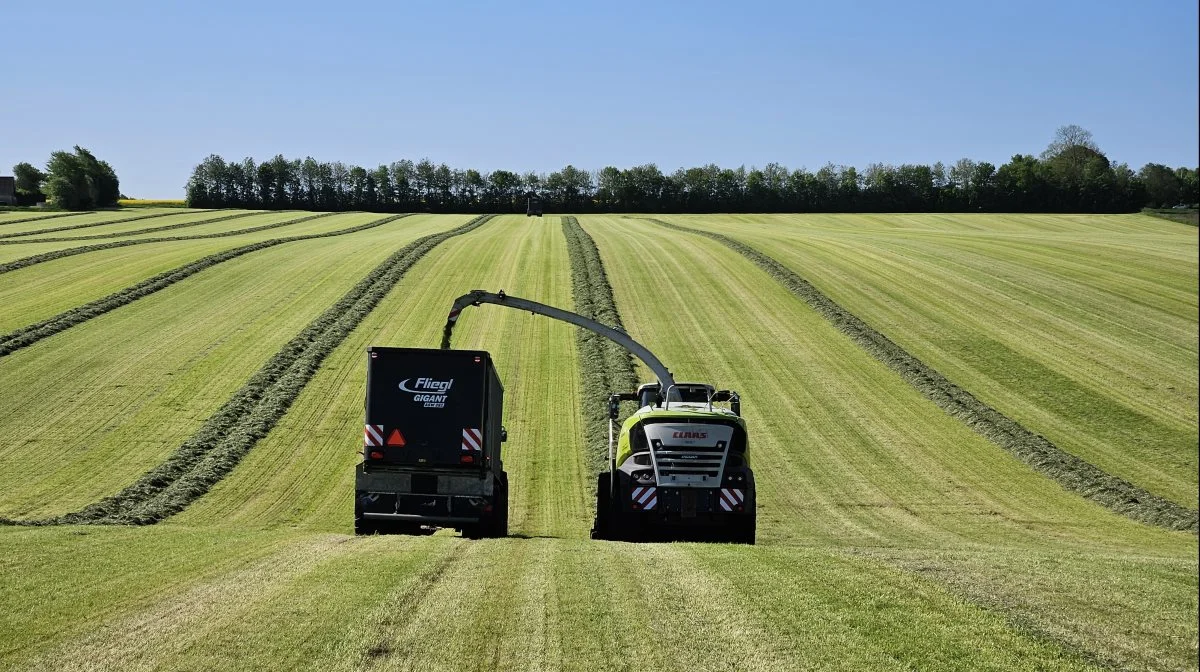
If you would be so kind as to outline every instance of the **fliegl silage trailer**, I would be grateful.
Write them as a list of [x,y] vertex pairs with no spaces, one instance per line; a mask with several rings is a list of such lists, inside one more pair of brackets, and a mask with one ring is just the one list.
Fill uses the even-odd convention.
[[[756,532],[756,489],[749,459],[747,430],[738,393],[701,383],[676,383],[668,369],[652,352],[623,332],[578,314],[510,295],[475,290],[455,300],[443,332],[442,348],[449,348],[454,326],[464,308],[486,304],[505,306],[561,320],[589,330],[613,341],[643,361],[656,377],[658,382],[642,384],[637,391],[611,394],[608,401],[609,427],[608,468],[597,477],[597,506],[592,538],[615,540],[689,539],[754,544]],[[636,401],[638,409],[617,428],[621,401]]]
[[420,534],[436,527],[453,527],[470,538],[507,536],[508,484],[501,458],[501,445],[507,436],[502,424],[503,389],[490,354],[480,351],[374,347],[368,347],[366,416],[362,462],[357,466],[354,521],[356,534],[391,533]]

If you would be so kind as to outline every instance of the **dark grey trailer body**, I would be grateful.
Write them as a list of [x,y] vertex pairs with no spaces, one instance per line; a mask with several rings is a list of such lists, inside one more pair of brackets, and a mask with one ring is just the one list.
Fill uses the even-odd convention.
[[507,535],[507,478],[501,459],[501,444],[506,435],[502,425],[503,388],[489,353],[482,351],[374,347],[368,347],[367,388],[362,460],[356,469],[355,528],[357,534],[392,532],[417,533],[428,527],[453,527],[472,537]]

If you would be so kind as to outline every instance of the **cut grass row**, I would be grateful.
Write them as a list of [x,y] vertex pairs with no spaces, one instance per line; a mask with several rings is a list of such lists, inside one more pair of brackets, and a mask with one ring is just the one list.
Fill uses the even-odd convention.
[[[145,213],[133,216],[111,219],[103,219],[102,221],[81,223],[72,225],[41,228],[18,232],[7,232],[0,235],[0,239],[12,239],[27,236],[76,230],[116,224],[121,224],[149,219],[171,216],[179,216],[179,211],[169,211]],[[245,212],[242,216],[253,214],[253,212]],[[11,221],[5,224],[11,224],[16,223]],[[26,221],[41,221],[39,219]]]
[[[345,236],[294,242],[223,262],[218,272],[199,274],[0,359],[0,427],[0,515],[12,518],[50,518],[69,512],[121,490],[167,458],[279,350],[379,264],[406,243],[466,222],[469,218],[420,215]],[[333,216],[300,226],[315,228],[318,223],[339,221],[366,223],[374,216]],[[80,296],[89,296],[90,289],[82,283]],[[201,244],[186,240],[180,246]]]
[[[119,221],[133,214],[129,211],[99,211],[87,213],[77,213],[70,219],[52,219],[47,222],[43,222],[37,219],[28,221],[0,226],[0,233],[9,234],[35,235],[48,228],[66,225],[74,226],[85,224],[94,224],[98,226],[105,226],[114,221]],[[177,216],[198,215],[202,216],[214,212],[201,210],[189,211],[148,211],[139,211],[143,214],[151,212],[162,212],[164,216],[171,215]],[[124,226],[140,226],[136,221]],[[87,233],[86,227],[82,233]],[[117,227],[123,226],[118,222]],[[235,212],[231,210],[225,212]]]
[[[241,246],[210,255],[150,278],[105,297],[71,309],[53,317],[0,336],[0,358],[60,332],[158,291],[199,272],[239,256],[285,243],[344,235],[377,227],[409,215],[398,215],[384,218],[342,230],[273,239]],[[307,219],[315,219],[324,215],[313,215]]]
[[[58,249],[17,259],[6,263],[0,263],[0,274],[10,272],[45,262],[95,251],[173,240],[198,240],[225,237],[282,227],[320,217],[326,216],[330,213],[321,213],[314,215],[307,215],[280,222],[260,226],[209,234],[163,238],[147,238],[132,240],[122,240]],[[265,213],[249,212],[211,218],[194,224],[211,224]],[[34,243],[73,241],[73,238],[56,241],[23,241]]]
[[[583,397],[581,408],[586,456],[593,474],[606,468],[609,420],[608,413],[608,398],[610,393],[634,391],[639,383],[630,353],[611,341],[589,330],[576,328],[576,341],[581,369]],[[562,221],[563,233],[566,239],[571,263],[572,293],[576,313],[624,331],[619,312],[596,245],[574,216],[563,216]]]
[[[16,216],[18,213],[0,212],[0,225],[17,224],[31,222],[40,222],[40,221],[66,217],[73,217],[88,214],[94,214],[94,211],[82,211],[78,212],[53,212],[24,217]],[[14,215],[11,219],[7,217],[8,213]]]
[[[238,247],[281,237],[330,232],[367,223],[382,216],[357,213],[324,217],[278,229],[196,241],[170,240],[144,245],[103,250],[31,266],[0,277],[0,333],[6,333],[47,319],[81,305],[104,297],[159,274],[164,273],[204,257]],[[232,222],[212,224],[191,233],[220,232],[238,224],[239,220]],[[267,216],[256,223],[263,224],[294,218],[294,214],[285,213]],[[415,225],[419,228],[423,220],[409,220],[397,223],[406,229]],[[39,251],[61,248],[59,244],[35,245]],[[1,256],[13,248],[0,249]]]
[[166,461],[117,494],[63,516],[35,521],[6,521],[30,524],[152,524],[182,510],[227,475],[261,437],[265,436],[287,410],[328,356],[422,256],[448,238],[470,232],[492,217],[485,214],[453,230],[423,237],[397,250],[288,343],[257,372]]
[[1079,217],[963,215],[934,218],[897,215],[670,217],[667,222],[723,233],[766,253],[806,278],[832,299],[977,398],[1074,455],[1119,478],[1194,510],[1198,497],[1197,408],[1197,232],[1140,215]]
[[[194,211],[181,214],[176,213],[170,220],[183,220],[157,226],[134,228],[125,225],[126,220],[98,224],[90,226],[102,226],[117,225],[98,233],[79,235],[49,236],[42,237],[43,231],[25,233],[18,238],[14,237],[6,240],[0,240],[0,245],[9,245],[35,243],[54,243],[84,241],[123,237],[133,237],[145,234],[155,234],[252,216],[261,217],[272,213],[258,211],[232,212],[226,211],[226,215],[218,217],[205,217],[193,220],[193,216],[210,214],[211,211]],[[290,214],[309,214],[294,212]]]

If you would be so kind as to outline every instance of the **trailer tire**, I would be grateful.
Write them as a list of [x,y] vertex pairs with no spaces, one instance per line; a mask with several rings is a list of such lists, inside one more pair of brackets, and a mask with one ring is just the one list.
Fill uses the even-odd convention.
[[597,477],[596,512],[593,528],[591,532],[591,538],[603,540],[611,539],[613,507],[611,497],[611,472],[600,472]]
[[354,532],[356,536],[370,535],[376,533],[376,526],[365,519],[360,505],[356,500],[354,515]]
[[507,472],[502,472],[501,479],[497,482],[495,491],[490,533],[488,536],[495,538],[503,538],[508,536],[508,487]]

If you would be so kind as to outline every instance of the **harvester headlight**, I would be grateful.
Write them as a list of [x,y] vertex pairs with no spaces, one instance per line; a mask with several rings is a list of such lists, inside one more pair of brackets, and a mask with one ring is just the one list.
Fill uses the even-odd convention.
[[639,471],[633,473],[632,477],[635,482],[641,484],[654,484],[654,476],[652,471]]

